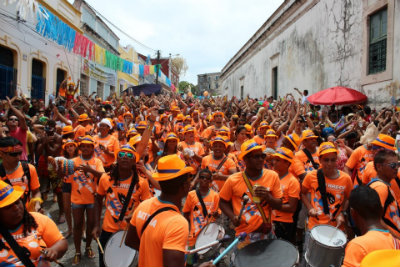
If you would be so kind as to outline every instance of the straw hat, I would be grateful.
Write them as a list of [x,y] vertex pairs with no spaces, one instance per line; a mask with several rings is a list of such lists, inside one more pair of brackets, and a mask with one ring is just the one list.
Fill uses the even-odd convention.
[[262,146],[258,145],[258,144],[254,139],[250,139],[246,141],[241,145],[241,152],[238,157],[240,161],[241,160],[242,160],[244,156],[245,156],[249,153],[255,150],[262,150]]
[[159,159],[156,172],[151,176],[158,181],[166,181],[171,180],[184,174],[193,172],[195,170],[191,167],[186,167],[185,163],[177,154],[173,154],[173,155],[164,156]]
[[396,150],[395,145],[395,139],[388,135],[383,134],[379,134],[377,138],[373,141],[370,143],[373,145],[378,146],[391,150],[395,151]]
[[324,142],[320,144],[318,151],[318,155],[321,156],[330,153],[336,153],[336,155],[338,151],[337,150],[333,143],[329,142]]
[[281,147],[276,150],[276,151],[273,155],[273,156],[281,158],[291,163],[293,162],[293,158],[294,156],[293,152],[289,149],[285,147]]
[[17,201],[24,194],[24,190],[22,188],[18,186],[14,186],[14,187],[1,180],[0,181],[0,208],[2,208],[10,205]]

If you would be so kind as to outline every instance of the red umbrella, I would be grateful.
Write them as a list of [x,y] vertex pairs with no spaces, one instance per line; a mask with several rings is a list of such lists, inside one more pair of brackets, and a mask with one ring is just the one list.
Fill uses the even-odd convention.
[[311,104],[316,105],[341,105],[361,103],[367,101],[367,96],[360,92],[356,90],[349,88],[338,86],[326,89],[325,89],[314,94],[308,97],[307,99]]

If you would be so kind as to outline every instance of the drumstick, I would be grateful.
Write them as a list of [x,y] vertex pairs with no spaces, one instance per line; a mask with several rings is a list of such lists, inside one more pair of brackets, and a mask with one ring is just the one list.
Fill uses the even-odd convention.
[[246,195],[243,196],[243,201],[241,209],[238,217],[238,221],[240,222],[241,218],[245,208],[245,206],[249,200],[249,197]]
[[99,247],[101,254],[104,254],[104,251],[100,242],[98,238],[96,237],[95,239]]
[[337,224],[337,227],[336,225],[335,229],[332,234],[328,242],[329,243],[330,243],[332,239],[335,235],[339,226],[339,224]]
[[215,265],[231,250],[241,241],[245,238],[247,234],[244,232],[242,233],[240,233],[236,238],[221,254],[213,261],[213,265]]

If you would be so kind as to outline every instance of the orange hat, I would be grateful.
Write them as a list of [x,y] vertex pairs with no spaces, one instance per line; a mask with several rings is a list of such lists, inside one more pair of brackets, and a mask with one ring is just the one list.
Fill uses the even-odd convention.
[[244,126],[246,130],[246,134],[252,134],[252,129],[251,125],[247,124],[244,125]]
[[260,129],[261,128],[270,128],[269,124],[267,123],[269,122],[263,121],[262,121],[259,126],[258,128]]
[[69,133],[74,133],[74,130],[72,126],[71,125],[67,125],[63,127],[62,130],[62,135],[71,134]]
[[281,147],[276,150],[276,151],[273,155],[273,156],[282,158],[283,159],[290,162],[291,163],[293,162],[293,158],[294,156],[293,152],[289,149],[285,147]]
[[131,130],[130,128],[126,134],[127,137],[133,135],[134,136],[139,135],[138,131],[134,128],[131,128]]
[[249,153],[255,150],[259,150],[258,149],[262,151],[262,146],[258,145],[258,144],[254,139],[250,139],[246,141],[241,145],[241,152],[238,157],[240,161],[241,160],[242,160],[244,156],[245,156]]
[[302,140],[310,139],[314,138],[318,138],[318,136],[316,136],[312,130],[304,130],[302,133]]
[[140,157],[139,155],[131,145],[127,144],[122,146],[121,147],[117,152],[117,156],[119,152],[126,152],[134,154],[135,156],[136,164],[139,161]]
[[318,151],[318,155],[321,156],[325,154],[332,153],[336,153],[336,155],[338,151],[337,150],[333,143],[329,142],[324,142],[320,144]]
[[234,114],[234,116],[233,114],[231,118],[234,119],[238,119],[240,117],[236,114]]
[[128,116],[132,118],[133,120],[133,114],[129,112],[125,112],[123,115],[123,117]]
[[218,142],[223,143],[225,147],[227,147],[227,143],[225,141],[223,136],[217,136],[213,138],[210,143],[211,147],[214,143]]
[[143,129],[147,127],[147,122],[143,121],[140,121],[136,126],[135,128],[138,129]]
[[184,128],[184,129],[183,133],[194,132],[195,130],[195,128],[191,125],[186,125]]
[[88,114],[84,113],[80,115],[79,114],[78,120],[79,122],[83,121],[87,121],[91,119],[89,118]]
[[387,249],[383,250],[376,250],[369,253],[363,258],[361,262],[360,267],[396,267],[400,266],[400,250],[392,249]]
[[177,140],[179,143],[179,139],[177,135],[173,132],[169,132],[164,139],[164,143],[165,143],[169,140]]
[[71,139],[68,139],[64,141],[62,146],[62,150],[63,148],[65,151],[65,147],[72,144],[73,145],[76,147],[78,146],[76,142],[75,141]]
[[141,141],[141,137],[140,135],[136,135],[136,136],[130,138],[128,144],[132,146],[134,146]]
[[272,129],[268,129],[266,132],[265,138],[266,137],[273,137],[277,138],[279,136],[277,136],[275,131]]
[[395,151],[396,150],[395,145],[395,139],[388,135],[384,134],[379,134],[377,138],[373,141],[370,143],[373,145],[378,146],[391,150]]
[[224,117],[224,113],[220,111],[217,111],[212,114],[212,118],[214,121],[214,117],[217,115],[222,115],[220,116]]
[[219,129],[218,130],[218,135],[221,135],[228,136],[230,131],[228,127],[224,126],[223,126]]
[[181,112],[180,114],[178,114],[176,118],[178,122],[179,121],[183,121],[185,118],[185,117]]
[[179,107],[174,105],[174,106],[171,107],[171,111],[178,111],[179,112],[180,111]]
[[234,145],[233,144],[233,142],[231,142],[228,136],[223,136],[224,140],[227,145],[228,146]]
[[157,168],[156,172],[151,176],[158,181],[166,181],[171,180],[184,174],[193,172],[195,170],[191,167],[186,167],[186,166],[185,162],[176,154],[171,155],[165,156],[160,158],[157,164]]
[[293,146],[296,151],[298,150],[298,147],[301,141],[299,137],[296,133],[294,133],[292,134],[287,135],[283,138],[286,138]]
[[0,208],[2,208],[10,205],[19,200],[24,193],[24,191],[21,187],[17,186],[14,186],[14,187],[7,183],[2,180],[0,180]]
[[81,139],[80,144],[92,144],[94,146],[95,144],[94,139],[91,137],[93,136],[87,135],[85,136]]

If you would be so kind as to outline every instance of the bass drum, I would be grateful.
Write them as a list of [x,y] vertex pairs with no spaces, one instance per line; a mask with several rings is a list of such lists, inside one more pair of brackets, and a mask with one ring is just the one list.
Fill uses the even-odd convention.
[[254,242],[237,251],[235,257],[234,262],[234,266],[239,267],[292,267],[298,264],[299,258],[299,254],[297,249],[290,242],[283,240],[271,239],[267,239]]
[[138,264],[138,252],[130,247],[126,246],[124,242],[120,245],[125,231],[119,231],[114,233],[107,242],[105,247],[103,256],[104,262],[107,267],[136,267]]

